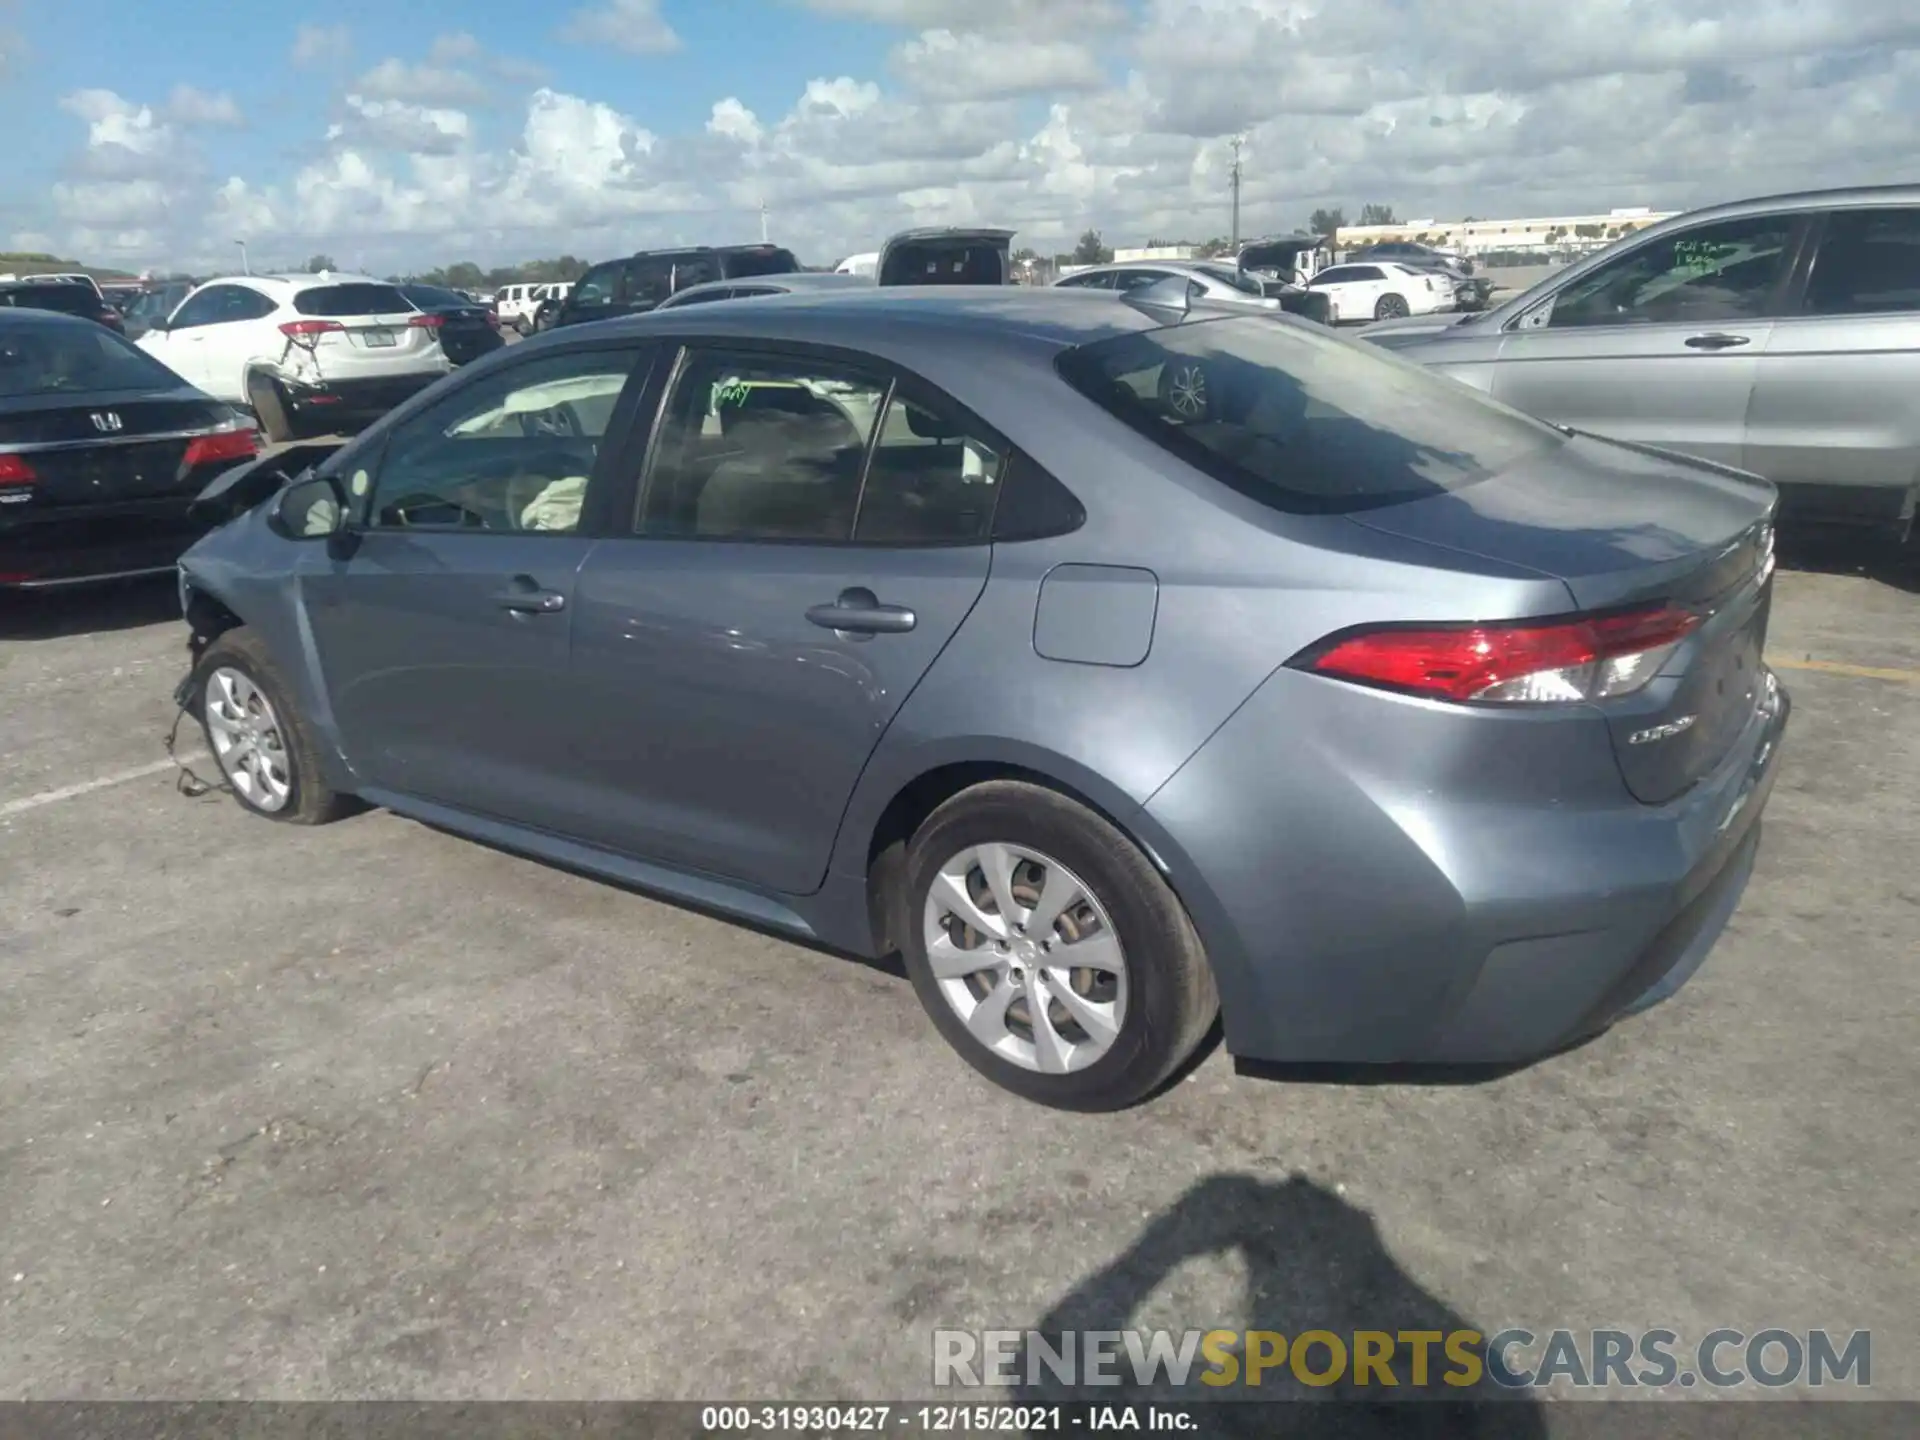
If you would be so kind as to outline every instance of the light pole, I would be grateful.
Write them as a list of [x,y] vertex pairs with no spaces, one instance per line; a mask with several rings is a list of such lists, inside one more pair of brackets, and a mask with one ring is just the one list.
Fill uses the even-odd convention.
[[1232,199],[1230,243],[1237,255],[1239,247],[1242,172],[1241,157],[1243,137],[1236,136],[1231,143],[1232,161],[1230,172],[1230,182]]
[[250,275],[251,273],[248,255],[247,242],[243,239],[234,241],[239,250],[242,264],[243,274]]

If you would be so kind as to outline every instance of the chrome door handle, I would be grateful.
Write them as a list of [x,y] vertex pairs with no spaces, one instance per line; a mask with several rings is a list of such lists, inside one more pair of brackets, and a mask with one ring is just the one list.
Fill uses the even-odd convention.
[[1683,342],[1690,348],[1714,351],[1749,345],[1751,337],[1747,336],[1715,332],[1690,337]]

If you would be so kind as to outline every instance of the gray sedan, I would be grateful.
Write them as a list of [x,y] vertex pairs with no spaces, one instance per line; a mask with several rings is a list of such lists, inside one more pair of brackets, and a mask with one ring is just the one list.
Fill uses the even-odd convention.
[[[1137,1102],[1178,1074],[1218,1017],[1233,1054],[1264,1061],[1517,1063],[1552,1052],[1673,991],[1712,946],[1749,878],[1788,702],[1761,660],[1771,584],[1771,488],[1733,471],[1554,429],[1318,326],[1264,315],[1054,290],[856,287],[655,313],[550,333],[456,373],[284,486],[264,469],[234,471],[202,503],[235,515],[183,558],[180,588],[197,660],[181,687],[240,806],[266,819],[316,824],[360,802],[868,957],[900,952],[933,1025],[983,1074],[1034,1101],[1088,1111]],[[1203,405],[1166,406],[1158,376],[1177,365],[1205,372]]]
[[1698,211],[1658,224],[1552,277],[1484,315],[1460,320],[1420,319],[1369,330],[1363,335],[1543,418],[1620,439],[1661,445],[1759,473],[1779,485],[1788,515],[1911,528],[1920,486],[1920,222],[1920,187],[1889,187],[1772,197]]
[[1055,288],[1108,290],[1126,294],[1162,284],[1173,277],[1187,281],[1188,297],[1192,302],[1299,314],[1322,323],[1332,323],[1333,311],[1326,297],[1283,281],[1263,281],[1259,276],[1224,262],[1198,260],[1121,262],[1083,267],[1055,282]]

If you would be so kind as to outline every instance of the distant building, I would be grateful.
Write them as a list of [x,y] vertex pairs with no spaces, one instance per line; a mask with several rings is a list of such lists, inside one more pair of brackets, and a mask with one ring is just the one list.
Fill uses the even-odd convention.
[[1625,207],[1604,213],[1515,219],[1480,219],[1444,221],[1429,218],[1386,225],[1340,227],[1336,237],[1337,249],[1348,251],[1386,242],[1417,242],[1470,255],[1485,252],[1538,250],[1547,253],[1596,249],[1670,217],[1677,212],[1656,212],[1647,207]]

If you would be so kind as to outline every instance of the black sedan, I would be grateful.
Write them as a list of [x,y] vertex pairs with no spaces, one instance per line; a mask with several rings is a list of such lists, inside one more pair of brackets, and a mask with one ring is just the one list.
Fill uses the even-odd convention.
[[504,342],[499,332],[498,318],[492,309],[452,290],[437,286],[409,283],[398,287],[409,302],[424,315],[437,317],[442,348],[455,365],[466,364],[501,347]]
[[206,527],[188,518],[188,506],[219,472],[255,456],[260,441],[251,421],[200,391],[103,325],[46,311],[0,308],[0,590],[41,588],[167,571]]

